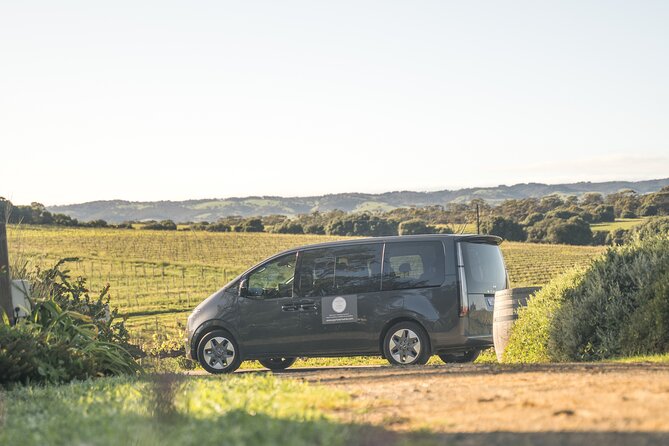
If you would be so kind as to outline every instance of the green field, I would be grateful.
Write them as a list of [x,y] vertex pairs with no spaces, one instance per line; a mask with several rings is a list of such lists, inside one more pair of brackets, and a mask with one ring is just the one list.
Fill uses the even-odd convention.
[[37,387],[20,387],[8,392],[0,391],[0,445],[65,445],[69,444],[124,445],[155,445],[222,444],[227,445],[286,444],[287,437],[293,445],[347,445],[364,427],[338,423],[323,413],[341,410],[350,403],[350,395],[328,388],[309,385],[295,380],[281,379],[268,375],[241,375],[221,377],[180,377],[160,376],[153,378],[107,378],[59,386]]
[[[252,265],[279,251],[302,245],[340,239],[341,237],[255,233],[218,233],[183,231],[153,231],[82,228],[51,228],[22,226],[9,228],[9,241],[12,263],[28,262],[30,266],[47,266],[64,257],[75,257],[79,260],[68,265],[74,276],[80,275],[88,278],[91,289],[100,289],[108,283],[111,287],[112,302],[128,319],[128,324],[134,337],[141,342],[148,342],[155,333],[175,333],[180,330],[189,311],[206,297]],[[586,263],[604,249],[600,247],[582,247],[504,242],[502,247],[513,286],[540,285],[569,268]]]
[[590,225],[592,231],[600,231],[609,232],[613,230],[620,229],[628,230],[637,225],[641,223],[646,219],[642,218],[629,218],[625,219],[621,218],[617,218],[614,222],[602,223],[594,223]]

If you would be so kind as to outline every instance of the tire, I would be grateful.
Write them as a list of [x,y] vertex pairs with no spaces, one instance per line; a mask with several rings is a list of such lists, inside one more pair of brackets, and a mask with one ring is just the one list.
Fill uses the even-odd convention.
[[399,322],[388,329],[384,337],[383,344],[383,349],[384,357],[389,361],[391,365],[420,365],[424,364],[429,360],[430,354],[430,350],[429,339],[424,329],[416,323],[410,322]]
[[241,365],[241,358],[239,348],[236,342],[230,333],[224,330],[217,329],[206,333],[200,341],[198,345],[197,354],[198,361],[207,372],[215,374],[224,373],[230,373],[236,370]]
[[439,355],[440,359],[445,363],[469,363],[474,361],[480,355],[481,351],[480,349],[474,349],[465,352],[461,354],[445,354]]
[[277,370],[283,370],[293,365],[297,358],[290,358],[279,357],[275,358],[270,358],[259,360],[259,363],[264,366],[264,367],[274,371]]

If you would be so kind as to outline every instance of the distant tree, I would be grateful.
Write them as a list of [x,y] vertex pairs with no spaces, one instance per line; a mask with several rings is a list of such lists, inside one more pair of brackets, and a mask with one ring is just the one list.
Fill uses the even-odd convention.
[[557,218],[566,220],[567,219],[577,216],[577,214],[576,213],[569,210],[563,209],[557,209],[547,213],[546,216],[548,218]]
[[435,232],[435,227],[427,225],[424,221],[417,219],[413,219],[399,223],[399,235],[406,235],[427,234],[431,234]]
[[593,216],[593,222],[611,222],[615,221],[615,215],[613,206],[609,205],[601,205],[594,209]]
[[550,195],[541,198],[538,211],[545,213],[563,206],[565,202],[557,195]]
[[656,205],[650,204],[645,204],[640,207],[639,211],[639,215],[644,217],[655,216],[658,214],[658,210]]
[[330,235],[351,236],[379,236],[396,235],[398,232],[398,225],[396,221],[382,219],[376,216],[371,216],[368,214],[352,214],[329,222],[326,228],[326,233]]
[[304,229],[301,223],[291,220],[287,220],[282,223],[274,227],[273,232],[277,233],[288,234],[304,234]]
[[547,235],[546,240],[551,243],[575,245],[588,245],[592,243],[592,232],[589,224],[578,217],[573,217],[565,221],[557,221],[550,225],[547,231]]
[[204,226],[204,230],[208,232],[230,232],[231,230],[231,226],[227,224],[220,222],[216,222],[218,223],[209,224]]
[[639,211],[640,215],[655,215],[662,216],[669,215],[669,186],[663,188],[658,192],[645,195],[642,199],[642,208],[646,209],[645,212]]
[[314,234],[323,235],[325,234],[325,230],[323,226],[319,224],[309,224],[304,227],[304,233],[309,234]]
[[482,229],[482,233],[498,236],[510,241],[525,241],[527,237],[522,225],[511,220],[500,217],[494,217],[483,222]]
[[104,228],[108,227],[108,223],[104,220],[100,219],[96,220],[94,220],[83,223],[82,225],[87,227],[98,228]]
[[531,226],[541,221],[545,218],[545,215],[541,213],[536,212],[527,216],[523,223],[526,226]]
[[173,230],[177,230],[177,225],[171,220],[165,220],[158,222],[152,222],[148,223],[141,228],[147,230],[160,230],[164,231]]
[[584,194],[580,201],[581,205],[589,207],[595,207],[604,204],[604,200],[603,195],[599,193],[591,192]]
[[250,218],[243,221],[239,226],[240,230],[239,232],[264,232],[264,226],[260,218]]
[[606,203],[614,207],[615,216],[620,217],[623,213],[628,212],[636,213],[641,203],[641,200],[637,192],[631,189],[626,189],[619,192],[607,195],[606,198]]

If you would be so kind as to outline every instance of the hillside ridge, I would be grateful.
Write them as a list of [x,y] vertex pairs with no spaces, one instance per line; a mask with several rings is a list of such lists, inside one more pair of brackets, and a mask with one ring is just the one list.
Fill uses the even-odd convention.
[[641,194],[655,192],[669,185],[669,178],[633,182],[627,181],[583,182],[556,184],[530,183],[520,183],[509,186],[505,185],[425,192],[415,191],[393,191],[376,194],[360,193],[342,193],[303,197],[257,196],[184,200],[175,202],[170,200],[137,202],[122,200],[100,200],[83,203],[48,207],[49,211],[68,215],[81,221],[101,219],[114,223],[133,220],[161,220],[170,219],[177,222],[194,221],[215,221],[220,218],[232,215],[249,216],[279,214],[290,216],[317,211],[323,212],[337,209],[348,212],[385,211],[400,207],[440,205],[444,206],[450,203],[465,203],[478,198],[495,205],[505,200],[538,197],[554,194],[580,196],[589,192],[598,192],[606,195],[625,189],[631,189]]

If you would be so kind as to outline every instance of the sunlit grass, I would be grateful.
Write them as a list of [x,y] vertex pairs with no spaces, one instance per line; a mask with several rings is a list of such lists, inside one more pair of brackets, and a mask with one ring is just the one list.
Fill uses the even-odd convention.
[[641,355],[629,357],[614,359],[606,362],[627,363],[638,363],[642,362],[657,363],[669,363],[669,352],[664,354],[646,355]]
[[[269,374],[239,375],[234,376],[163,378],[176,380],[171,386],[174,395],[164,395],[165,389],[156,384],[160,378],[108,378],[59,386],[43,387],[20,387],[0,394],[4,405],[0,443],[4,445],[84,444],[107,445],[129,444],[156,445],[210,444],[240,445],[257,444],[287,444],[286,440],[290,438],[289,444],[346,444],[352,430],[346,425],[339,425],[329,420],[323,413],[341,408],[349,403],[349,397],[346,393],[293,380],[281,380]],[[163,392],[158,399],[155,392]]]

